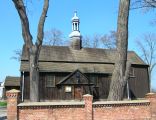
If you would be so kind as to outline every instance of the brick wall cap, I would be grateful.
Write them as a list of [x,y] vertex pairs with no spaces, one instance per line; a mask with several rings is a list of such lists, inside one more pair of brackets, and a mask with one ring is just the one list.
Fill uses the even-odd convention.
[[155,97],[156,99],[156,93],[147,93],[145,96],[145,98],[151,98]]
[[145,95],[152,95],[156,94],[156,93],[150,92],[152,93],[148,93]]
[[84,101],[79,101],[81,102],[75,101],[71,102],[73,101],[66,102],[62,102],[58,101],[60,102],[32,102],[22,103],[18,104],[19,107],[30,106],[51,106],[64,105],[62,106],[71,105],[84,105]]
[[89,94],[85,94],[85,95],[82,96],[84,97],[91,97],[93,96]]
[[14,89],[7,91],[7,93],[19,93],[21,91]]
[[146,100],[138,100],[124,101],[97,101],[93,103],[94,105],[107,104],[113,104],[111,105],[116,104],[137,104],[144,103],[148,103],[151,101],[144,99]]

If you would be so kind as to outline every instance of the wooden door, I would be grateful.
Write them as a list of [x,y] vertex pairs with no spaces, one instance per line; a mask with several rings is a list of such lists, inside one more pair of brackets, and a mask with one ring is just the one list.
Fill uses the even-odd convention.
[[81,100],[83,96],[83,87],[81,86],[75,86],[74,89],[74,98],[78,100]]

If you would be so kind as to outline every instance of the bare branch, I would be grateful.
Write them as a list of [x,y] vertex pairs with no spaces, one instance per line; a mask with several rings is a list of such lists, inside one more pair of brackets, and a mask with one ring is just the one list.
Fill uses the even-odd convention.
[[156,7],[156,0],[143,0],[152,7]]
[[106,34],[101,37],[101,41],[103,45],[104,48],[113,49],[115,49],[117,44],[117,35],[116,31],[110,31],[110,33],[108,34]]
[[96,33],[93,37],[93,41],[92,39],[93,43],[93,48],[97,48],[100,47],[100,40],[101,36],[97,34]]
[[150,63],[148,59],[148,58],[147,54],[148,56],[146,49],[145,48],[140,41],[136,41],[137,44],[140,48],[143,53],[142,53],[145,61],[146,61],[147,64],[151,64]]
[[149,10],[153,8],[156,8],[156,0],[135,0],[131,2],[131,10],[136,9],[141,9],[139,8],[143,9],[146,8],[146,10]]
[[63,36],[63,35],[62,31],[59,30],[54,28],[54,29],[49,30],[44,33],[44,40],[45,40],[43,44],[48,45],[54,46],[58,46],[63,45],[61,46],[66,45],[65,41],[66,42]]
[[42,45],[44,33],[43,30],[44,30],[44,26],[45,20],[47,16],[46,17],[49,5],[49,0],[44,0],[44,4],[41,16],[40,15],[39,25],[38,23],[38,28],[37,39],[35,45],[36,45],[35,48],[35,60],[37,64],[38,67],[38,61],[37,63],[39,56],[40,50]]
[[24,0],[13,0],[14,4],[15,4],[16,10],[17,10],[20,17],[22,28],[22,33],[24,41],[26,45],[26,46],[30,48],[33,44],[32,40],[32,36],[30,32],[29,26],[29,22],[27,16],[25,8],[23,1]]
[[47,16],[46,17],[49,5],[49,0],[44,0],[44,4],[42,13],[39,21],[38,28],[37,40],[36,43],[37,47],[41,46],[42,44],[43,38],[44,34],[43,36],[44,32],[43,31],[45,20]]
[[150,68],[150,72],[152,72],[152,71],[156,65],[156,63],[155,63],[151,65]]
[[152,72],[156,65],[156,57],[155,59],[156,51],[155,53],[156,49],[156,35],[151,33],[147,33],[149,34],[144,34],[143,36],[143,40],[144,41],[140,42],[142,40],[137,41],[137,44],[140,48],[141,53],[143,54],[143,58],[148,65],[149,65],[149,71],[148,69],[149,74],[150,84],[151,87],[151,80]]
[[90,40],[91,38],[90,37],[86,35],[86,37],[85,35],[82,39],[84,40],[82,40],[83,44],[83,47],[89,47],[87,48],[91,47],[91,43]]
[[21,59],[22,52],[21,49],[16,49],[18,50],[14,50],[15,55],[12,57],[10,58],[13,59],[20,61]]
[[99,48],[114,49],[116,48],[117,40],[116,41],[117,35],[115,31],[110,31],[109,34],[100,35],[98,34],[94,34],[94,36],[87,36],[87,34],[84,38],[83,36],[83,46],[86,47]]

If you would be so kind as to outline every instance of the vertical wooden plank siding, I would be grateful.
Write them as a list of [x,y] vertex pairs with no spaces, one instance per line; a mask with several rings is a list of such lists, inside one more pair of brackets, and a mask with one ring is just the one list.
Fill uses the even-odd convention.
[[136,98],[143,98],[145,95],[146,94],[149,92],[149,85],[148,72],[148,68],[147,68],[140,66],[133,66],[134,70],[134,77],[132,78],[130,78],[129,82],[131,97],[135,99]]
[[[65,92],[65,86],[67,85],[63,85],[52,87],[47,87],[46,84],[46,76],[49,75],[55,75],[55,80],[56,84],[65,77],[71,73],[47,73],[43,72],[41,73],[40,74],[39,90],[40,95],[40,99],[41,101],[50,100],[69,100],[74,99],[74,83],[75,85],[78,84],[73,81],[75,78],[76,80],[75,76],[73,76],[65,83],[72,87],[72,91],[70,92]],[[87,79],[82,77],[82,78],[80,81],[81,83],[85,83],[87,85],[84,85],[82,84],[83,90],[83,94],[93,94],[95,100],[96,99],[106,99],[108,95],[109,91],[109,88],[111,79],[111,75],[107,74],[95,74],[91,73],[93,74],[84,74],[87,76],[88,80]],[[132,67],[134,70],[134,77],[129,79],[129,85],[131,97],[134,99],[137,98],[142,98],[146,95],[145,94],[149,92],[149,87],[148,72],[147,67],[137,65],[133,65]],[[29,73],[27,72],[25,72],[24,95],[24,100],[29,99],[30,90]],[[95,80],[93,85],[89,85],[92,81],[93,80],[90,76],[94,77]],[[127,88],[126,90],[125,88],[125,94],[126,92]],[[69,84],[72,83],[72,85]],[[87,84],[86,83],[88,83],[88,86]]]

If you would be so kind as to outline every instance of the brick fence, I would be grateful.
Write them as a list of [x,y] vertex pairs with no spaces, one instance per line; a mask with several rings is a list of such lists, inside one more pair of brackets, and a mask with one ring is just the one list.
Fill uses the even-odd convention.
[[[84,101],[72,101],[64,102],[66,101],[58,102],[37,102],[25,103],[21,103],[17,105],[12,103],[13,101],[9,99],[18,99],[18,95],[16,90],[16,94],[15,94],[11,97],[12,98],[8,97],[8,110],[12,108],[9,107],[10,103],[9,103],[10,101],[12,106],[13,104],[17,111],[13,111],[12,113],[7,112],[10,117],[10,113],[15,118],[21,120],[156,120],[156,95],[154,94],[148,94],[146,95],[146,99],[142,100],[128,101],[103,101],[93,102],[93,97],[90,95],[84,95]],[[9,117],[8,116],[8,120],[15,120]],[[14,100],[15,104],[19,100]],[[13,94],[12,92],[7,95],[12,96],[9,94]]]
[[19,95],[20,91],[14,89],[6,92],[7,100],[7,119],[10,120],[16,120],[17,118],[17,106],[19,102]]

